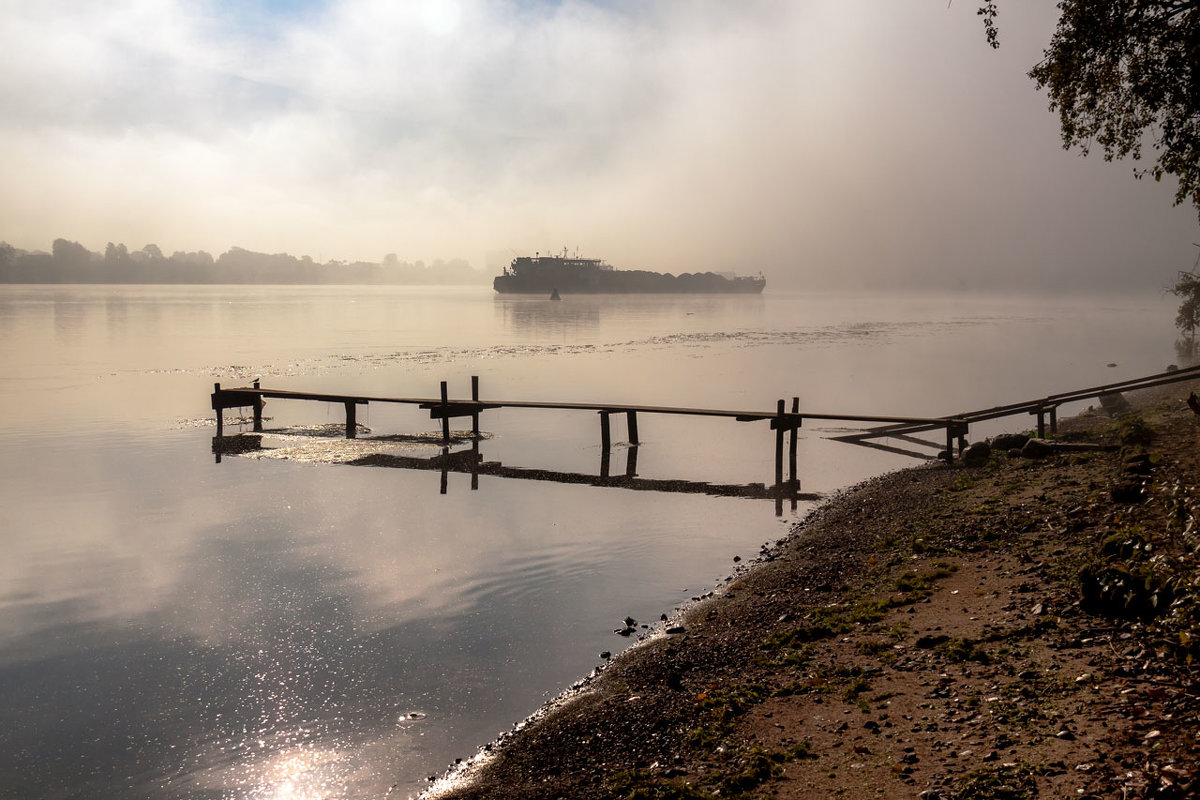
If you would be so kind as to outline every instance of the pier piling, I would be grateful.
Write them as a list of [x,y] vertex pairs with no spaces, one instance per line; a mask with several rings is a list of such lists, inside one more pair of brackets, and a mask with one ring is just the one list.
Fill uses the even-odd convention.
[[610,423],[609,418],[610,412],[603,410],[599,412],[601,427],[601,443],[602,451],[607,454],[611,447]]
[[784,421],[785,401],[780,398],[777,403],[775,450],[775,485],[780,488],[783,483],[783,461]]
[[448,386],[447,381],[440,381],[440,392],[441,404],[445,413],[442,419],[442,426],[443,444],[448,445],[450,442],[450,422],[448,396]]
[[[253,427],[252,428],[254,432],[263,432],[263,410],[264,402],[260,393],[256,398],[254,405]],[[256,390],[260,389],[260,380],[256,378],[253,382],[253,388]]]
[[789,446],[789,480],[793,488],[798,481],[797,470],[797,450],[798,430],[800,426],[799,407],[799,397],[793,397],[791,410],[797,421],[795,427],[791,428]]
[[220,405],[217,398],[221,395],[221,383],[214,383],[213,402],[213,407],[216,414],[217,436],[219,438],[223,436],[223,414],[224,406]]
[[[473,375],[471,378],[471,398],[473,403],[479,403],[479,376]],[[480,434],[479,425],[479,412],[477,408],[471,415],[472,421],[472,431],[473,437],[477,442]]]

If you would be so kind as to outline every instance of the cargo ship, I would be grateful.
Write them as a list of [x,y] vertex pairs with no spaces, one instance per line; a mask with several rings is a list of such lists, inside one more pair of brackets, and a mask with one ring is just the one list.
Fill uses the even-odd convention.
[[541,255],[516,257],[500,276],[495,277],[493,285],[496,292],[506,294],[542,294],[553,296],[574,294],[633,293],[667,293],[756,294],[764,291],[765,277],[736,276],[728,273],[684,273],[676,275],[639,270],[618,270],[599,259]]

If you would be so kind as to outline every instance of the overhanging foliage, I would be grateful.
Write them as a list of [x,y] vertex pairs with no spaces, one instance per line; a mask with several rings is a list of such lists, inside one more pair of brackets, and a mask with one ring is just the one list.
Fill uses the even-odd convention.
[[[1085,155],[1098,146],[1106,160],[1124,158],[1141,159],[1146,144],[1156,153],[1154,165],[1137,173],[1138,177],[1148,174],[1158,181],[1169,175],[1178,181],[1175,204],[1190,202],[1200,212],[1200,0],[1059,0],[1059,23],[1043,58],[1028,74],[1049,94],[1050,110],[1058,113],[1064,148],[1079,147]],[[988,0],[979,7],[989,44],[998,46],[996,0]]]

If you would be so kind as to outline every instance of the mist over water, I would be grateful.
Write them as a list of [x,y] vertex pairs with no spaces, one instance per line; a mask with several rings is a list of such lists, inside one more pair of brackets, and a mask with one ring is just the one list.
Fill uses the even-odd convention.
[[[475,490],[468,475],[440,473],[338,464],[377,451],[432,457],[439,423],[414,407],[371,404],[358,413],[368,431],[353,443],[341,438],[342,406],[268,400],[264,451],[213,459],[212,383],[371,395],[434,396],[445,379],[452,397],[469,397],[471,375],[479,375],[482,399],[583,401],[770,411],[778,399],[800,398],[801,411],[939,416],[1160,371],[1174,358],[1169,298],[1059,298],[768,293],[760,297],[499,298],[486,289],[0,286],[0,428],[5,446],[0,453],[0,717],[21,722],[0,729],[0,796],[270,798],[409,796],[455,758],[465,756],[601,663],[598,653],[630,644],[612,631],[627,614],[647,623],[708,591],[811,507],[803,502],[777,516],[771,501],[651,492],[480,476]],[[739,484],[772,482],[773,433],[762,423],[641,415],[638,477]],[[488,462],[596,476],[602,461],[595,413],[508,409],[483,413],[480,452]],[[912,460],[824,440],[840,426],[807,422],[801,431],[799,473],[804,492],[829,492]],[[613,473],[622,474],[628,452],[623,421],[614,417]],[[1007,420],[995,428],[1027,429],[1030,420]]]

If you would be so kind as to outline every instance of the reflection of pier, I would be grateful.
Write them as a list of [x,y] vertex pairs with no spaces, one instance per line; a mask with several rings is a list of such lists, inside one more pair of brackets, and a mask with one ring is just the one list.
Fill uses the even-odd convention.
[[353,465],[436,471],[440,471],[442,478],[441,491],[446,494],[448,473],[470,474],[472,489],[477,489],[479,475],[503,478],[629,489],[639,491],[706,494],[715,496],[789,500],[793,501],[818,501],[821,495],[800,493],[798,481],[787,482],[783,487],[768,487],[764,484],[723,484],[673,479],[649,479],[636,477],[637,446],[627,448],[625,473],[618,475],[609,474],[609,454],[603,454],[600,475],[532,468],[504,466],[498,462],[485,462],[480,454],[478,440],[473,440],[471,449],[451,452],[425,458],[384,454],[372,454],[346,463]]
[[[800,492],[800,481],[793,479],[772,487],[760,483],[724,484],[678,479],[659,479],[639,478],[636,472],[639,446],[633,445],[626,448],[625,469],[623,474],[611,474],[612,456],[607,450],[602,453],[599,474],[593,474],[524,467],[505,466],[498,462],[484,461],[479,449],[480,439],[471,436],[471,448],[453,451],[447,446],[437,455],[425,457],[399,455],[388,453],[373,453],[338,464],[441,472],[440,492],[445,495],[448,490],[448,477],[450,473],[471,475],[471,490],[478,490],[480,475],[506,479],[514,479],[666,493],[703,494],[712,496],[775,500],[777,511],[781,514],[783,501],[788,500],[794,512],[799,502],[815,502],[823,498],[821,494]],[[261,433],[216,437],[213,441],[213,451],[219,464],[222,456],[261,451]],[[365,441],[389,442],[390,437]]]

